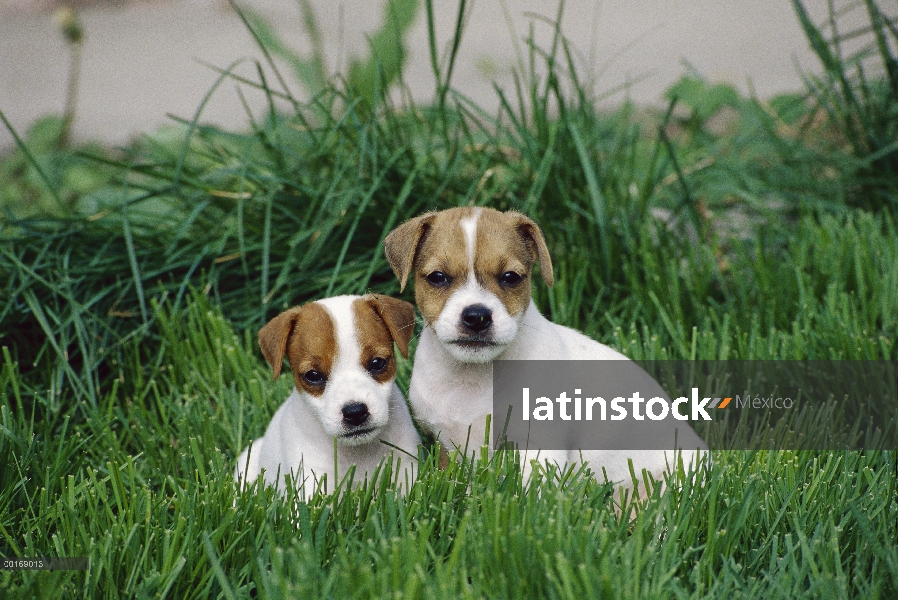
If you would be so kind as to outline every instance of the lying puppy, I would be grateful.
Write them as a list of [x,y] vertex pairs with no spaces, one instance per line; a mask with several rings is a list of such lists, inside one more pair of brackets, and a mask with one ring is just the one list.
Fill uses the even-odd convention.
[[[403,356],[407,357],[409,342],[414,328],[415,314],[411,304],[386,296],[334,296],[291,309],[276,317],[261,329],[258,336],[263,355],[272,366],[275,380],[279,376],[285,352],[294,376],[295,389],[274,415],[263,437],[256,440],[238,457],[235,472],[236,479],[255,480],[264,468],[266,483],[275,484],[283,492],[285,488],[285,476],[289,473],[309,498],[323,476],[327,476],[328,488],[332,490],[351,465],[356,465],[355,481],[360,481],[394,450],[381,439],[415,456],[420,439],[413,424],[403,395],[394,382],[396,370],[393,348],[395,342]],[[334,438],[337,442],[338,473],[334,473]],[[414,460],[407,456],[401,460],[410,465]]]
[[[540,261],[542,278],[549,287],[553,284],[552,264],[541,230],[534,221],[516,212],[503,213],[489,208],[462,207],[423,215],[410,220],[393,230],[384,241],[386,256],[403,289],[414,272],[416,304],[424,319],[424,328],[417,347],[409,394],[411,407],[419,423],[430,430],[445,446],[465,448],[469,442],[478,446],[484,438],[486,416],[492,412],[492,360],[503,359],[628,360],[625,356],[570,328],[555,324],[542,316],[531,299],[530,277],[534,261]],[[673,451],[583,451],[582,456],[598,474],[604,468],[609,480],[628,485],[631,479],[627,458],[632,458],[637,476],[644,467],[657,479],[676,461]],[[707,447],[687,424],[679,422],[677,435],[671,430],[670,442],[673,449],[675,437],[685,465],[698,459],[695,449]],[[538,457],[562,464],[580,460],[580,452],[541,452]]]

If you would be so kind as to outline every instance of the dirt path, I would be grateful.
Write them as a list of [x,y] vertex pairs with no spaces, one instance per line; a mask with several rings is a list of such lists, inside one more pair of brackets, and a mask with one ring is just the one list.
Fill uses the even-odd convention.
[[[774,0],[740,2],[713,0],[660,0],[652,3],[633,0],[611,0],[599,2],[568,1],[563,30],[582,54],[584,72],[596,80],[599,93],[648,76],[628,89],[630,97],[641,103],[657,102],[666,87],[684,73],[684,60],[712,81],[729,81],[746,91],[750,84],[761,97],[801,87],[797,66],[817,68],[788,1]],[[219,0],[169,1],[156,0],[117,5],[96,2],[80,9],[86,35],[75,136],[122,144],[131,136],[169,122],[165,113],[191,118],[217,76],[196,59],[224,67],[239,59],[261,56],[234,12]],[[39,115],[62,110],[65,96],[68,53],[50,13],[17,8],[11,3],[29,0],[7,0],[0,4],[0,108],[21,132]],[[487,109],[498,104],[489,79],[508,85],[515,60],[514,44],[499,1],[475,2],[453,83],[457,88]],[[333,68],[345,63],[345,56],[364,53],[365,35],[379,20],[384,0],[363,0],[342,3],[314,0],[326,37],[326,46]],[[407,81],[417,100],[431,98],[433,87],[423,10],[412,32]],[[225,83],[214,95],[203,113],[204,121],[238,128],[247,120],[233,83]],[[539,40],[548,41],[551,29],[528,12],[553,17],[555,3],[507,0],[513,26],[522,38],[532,22]],[[250,0],[250,4],[268,16],[288,38],[302,45],[299,11],[291,0]],[[445,41],[451,30],[455,2],[438,2],[438,32]],[[264,98],[250,94],[250,102],[256,114],[264,108]],[[0,149],[11,144],[10,134],[0,130]],[[237,70],[252,74],[252,63],[246,60]],[[610,101],[618,104],[624,96],[616,95]]]

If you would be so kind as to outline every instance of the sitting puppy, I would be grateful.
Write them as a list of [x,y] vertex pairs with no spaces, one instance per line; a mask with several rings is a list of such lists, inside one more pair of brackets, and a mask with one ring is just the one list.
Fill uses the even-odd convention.
[[[623,355],[574,330],[548,321],[531,300],[530,276],[534,262],[539,259],[543,281],[550,287],[553,283],[552,263],[541,231],[535,222],[516,212],[503,213],[490,208],[464,207],[420,215],[395,228],[384,240],[386,255],[403,290],[412,272],[415,276],[415,299],[425,324],[417,347],[409,394],[410,405],[418,422],[449,447],[467,447],[468,442],[479,445],[484,438],[486,417],[492,412],[492,361],[499,359],[629,360]],[[598,474],[604,468],[609,480],[627,485],[631,482],[628,459],[632,459],[637,476],[644,467],[657,479],[676,461],[673,451],[583,451],[582,456]],[[678,423],[679,432],[670,431],[670,447],[681,447],[684,464],[696,464],[696,449],[707,447],[686,423]],[[581,452],[543,452],[538,457],[562,464],[579,460]],[[525,462],[525,473],[531,467]]]
[[[406,358],[415,320],[414,306],[387,296],[366,295],[327,298],[285,311],[262,328],[258,337],[263,354],[272,367],[275,380],[279,376],[285,352],[293,373],[295,389],[274,415],[263,437],[258,439],[238,457],[235,472],[236,479],[255,480],[264,468],[266,483],[277,485],[282,493],[285,488],[285,477],[289,472],[308,498],[325,476],[331,491],[351,465],[356,465],[355,481],[360,481],[394,450],[382,440],[415,456],[420,439],[411,419],[403,394],[394,382],[396,370],[393,348],[394,341]],[[337,470],[335,474],[334,439],[337,444]],[[408,464],[413,460],[407,456],[402,459]]]

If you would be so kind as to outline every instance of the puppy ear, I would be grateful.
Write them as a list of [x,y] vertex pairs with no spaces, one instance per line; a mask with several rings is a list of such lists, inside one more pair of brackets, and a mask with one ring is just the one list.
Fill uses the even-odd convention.
[[398,347],[403,357],[408,358],[409,344],[414,331],[415,321],[415,306],[409,303],[392,297],[371,294],[366,298],[369,304],[385,323],[391,335]]
[[409,220],[396,228],[384,239],[385,254],[395,274],[400,281],[400,291],[404,290],[413,266],[418,247],[434,218],[436,213],[429,212]]
[[531,219],[520,213],[510,212],[509,214],[516,220],[515,227],[524,240],[533,255],[539,261],[541,274],[544,281],[551,288],[554,283],[553,269],[551,259],[540,227]]
[[279,376],[281,371],[289,337],[295,325],[300,308],[293,308],[282,313],[267,323],[258,333],[258,340],[263,355],[272,367],[275,381]]

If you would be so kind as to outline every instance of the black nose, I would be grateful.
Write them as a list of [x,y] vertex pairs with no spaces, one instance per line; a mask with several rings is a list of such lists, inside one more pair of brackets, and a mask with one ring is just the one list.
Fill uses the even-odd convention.
[[462,311],[461,320],[464,326],[469,330],[475,333],[479,333],[489,328],[492,322],[491,310],[482,304],[476,304],[467,307]]
[[342,408],[343,420],[347,425],[356,426],[363,424],[369,417],[369,411],[367,405],[363,403],[356,402],[347,405]]

